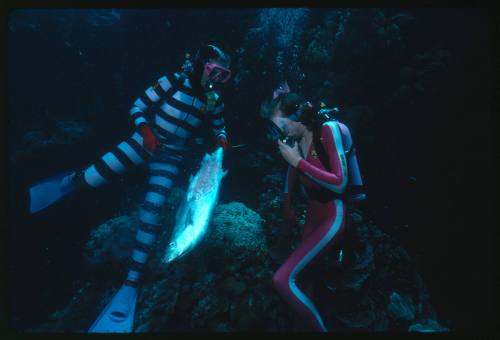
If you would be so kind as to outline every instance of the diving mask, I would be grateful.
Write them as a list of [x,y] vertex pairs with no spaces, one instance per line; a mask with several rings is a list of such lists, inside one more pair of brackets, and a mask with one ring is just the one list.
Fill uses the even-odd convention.
[[225,83],[230,79],[231,75],[231,71],[227,68],[220,65],[216,63],[213,63],[207,62],[204,67],[204,71],[208,78],[209,79],[219,83]]

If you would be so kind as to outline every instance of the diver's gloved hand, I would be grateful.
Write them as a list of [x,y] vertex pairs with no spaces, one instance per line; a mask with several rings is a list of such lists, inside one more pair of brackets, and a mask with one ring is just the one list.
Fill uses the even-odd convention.
[[231,146],[230,142],[225,138],[221,136],[217,138],[217,147],[221,146],[223,148],[224,152],[224,153],[228,153],[227,152]]
[[294,211],[291,204],[291,199],[288,193],[286,193],[283,198],[282,207],[282,216],[285,221],[291,226],[294,226],[298,224],[298,222]]
[[160,143],[149,126],[149,125],[145,123],[141,123],[138,128],[139,132],[143,138],[144,140],[144,146],[153,154],[156,149],[156,148]]

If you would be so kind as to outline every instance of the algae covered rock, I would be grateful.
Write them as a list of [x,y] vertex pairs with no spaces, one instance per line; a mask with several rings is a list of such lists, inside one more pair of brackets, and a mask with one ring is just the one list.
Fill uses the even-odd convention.
[[217,206],[214,213],[211,229],[207,235],[206,244],[209,248],[209,253],[219,260],[223,257],[226,265],[234,265],[238,267],[246,262],[255,260],[262,257],[266,253],[267,249],[264,235],[262,229],[263,220],[260,215],[239,202],[233,202]]
[[330,256],[326,259],[323,276],[325,288],[320,293],[321,298],[318,304],[323,312],[327,324],[338,329],[355,330],[386,331],[390,330],[405,331],[411,327],[415,331],[422,329],[433,328],[431,324],[425,325],[423,320],[436,320],[436,314],[430,302],[430,297],[426,287],[416,268],[415,261],[398,242],[396,238],[392,237],[374,224],[366,221],[361,211],[351,211],[352,223],[344,241],[344,262],[339,266],[335,266],[335,256]]
[[108,263],[124,262],[130,256],[133,246],[136,230],[139,223],[138,217],[134,214],[132,215],[125,215],[110,219],[91,231],[89,240],[86,245],[84,252],[85,260],[88,264],[97,265]]
[[410,298],[401,295],[394,291],[390,296],[390,301],[387,308],[390,316],[396,319],[402,319],[408,321],[414,319],[416,311],[412,303]]
[[222,284],[222,288],[230,294],[239,295],[246,291],[247,289],[247,285],[243,282],[240,281],[236,279],[232,276],[229,276],[224,280]]
[[427,319],[417,323],[412,324],[407,331],[412,332],[449,332],[449,329],[440,325],[436,320],[431,319]]
[[155,331],[161,330],[172,317],[177,303],[183,278],[182,266],[173,266],[166,270],[163,274],[160,279],[157,275],[154,280],[146,281],[140,292],[138,299],[138,308],[136,312],[134,332],[139,333]]

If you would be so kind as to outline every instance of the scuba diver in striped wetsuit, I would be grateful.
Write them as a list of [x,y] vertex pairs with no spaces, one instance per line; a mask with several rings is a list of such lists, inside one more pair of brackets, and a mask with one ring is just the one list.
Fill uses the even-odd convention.
[[313,293],[319,270],[319,260],[327,253],[339,249],[341,239],[348,225],[347,202],[363,200],[366,196],[361,192],[362,182],[349,128],[325,113],[326,109],[317,111],[309,102],[303,103],[299,95],[291,92],[287,89],[275,92],[271,107],[260,113],[269,120],[269,134],[273,139],[277,139],[281,155],[289,164],[286,177],[282,209],[284,219],[293,226],[298,224],[291,203],[298,184],[302,186],[308,201],[307,213],[301,241],[273,276],[273,284],[280,295],[311,330],[326,332],[327,328],[313,300]]
[[229,146],[223,115],[224,104],[215,90],[215,84],[228,82],[230,75],[230,57],[219,48],[213,45],[204,45],[198,51],[192,63],[187,61],[181,73],[168,74],[161,77],[141,95],[135,101],[129,112],[137,131],[106,153],[95,163],[78,171],[62,174],[46,180],[31,188],[31,213],[45,208],[69,193],[83,189],[100,187],[137,166],[148,163],[150,172],[146,196],[138,213],[140,224],[136,234],[135,245],[131,255],[129,270],[125,281],[117,293],[90,328],[89,332],[132,332],[136,300],[140,279],[153,248],[160,228],[160,212],[183,166],[190,139],[199,144],[203,143],[201,130],[208,125],[219,144],[226,152]]

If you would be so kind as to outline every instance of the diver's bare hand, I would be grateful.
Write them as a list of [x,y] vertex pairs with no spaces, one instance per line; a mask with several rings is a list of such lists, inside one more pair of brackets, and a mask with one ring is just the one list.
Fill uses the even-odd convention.
[[302,158],[300,155],[297,142],[295,142],[293,148],[287,145],[280,140],[278,140],[279,148],[280,152],[283,157],[288,163],[294,167],[297,167],[297,165]]

